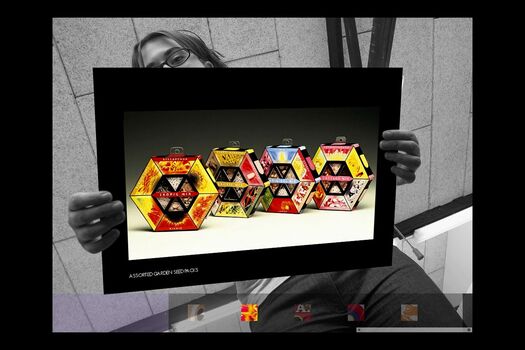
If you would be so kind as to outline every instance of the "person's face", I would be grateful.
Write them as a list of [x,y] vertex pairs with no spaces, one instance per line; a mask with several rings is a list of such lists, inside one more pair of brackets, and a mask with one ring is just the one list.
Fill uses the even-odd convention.
[[[171,38],[160,36],[147,41],[142,47],[142,56],[144,63],[144,67],[149,68],[159,66],[175,50],[180,48],[179,44]],[[184,68],[209,68],[214,67],[212,63],[208,61],[202,62],[192,51],[190,56],[183,64],[177,67]],[[161,68],[169,68],[171,67],[165,64]]]

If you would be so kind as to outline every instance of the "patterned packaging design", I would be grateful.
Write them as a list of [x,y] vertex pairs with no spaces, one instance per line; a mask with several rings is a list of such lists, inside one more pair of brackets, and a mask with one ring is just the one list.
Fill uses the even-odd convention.
[[208,214],[214,202],[218,196],[218,192],[212,178],[205,169],[201,161],[201,156],[186,155],[178,153],[164,156],[155,156],[150,159],[130,195],[131,198],[153,231],[195,230],[199,229]]
[[270,185],[264,192],[261,202],[264,209],[268,212],[291,213],[300,213],[307,203],[311,193],[319,179],[316,169],[310,158],[309,154],[304,146],[283,145],[267,146],[261,157],[261,163],[265,174],[268,178]]
[[264,189],[270,185],[264,173],[263,168],[252,149],[244,149],[237,147],[225,147],[223,148],[216,148],[212,150],[207,160],[206,165],[213,176],[218,190],[218,195],[211,209],[211,213],[215,216],[230,217],[239,217],[248,218],[253,214],[260,200]]
[[327,144],[322,144],[318,149],[313,159],[313,163],[320,176],[320,182],[316,186],[311,197],[318,209],[333,210],[352,210],[356,208],[364,195],[374,177],[373,173],[359,144],[355,143],[337,142]]

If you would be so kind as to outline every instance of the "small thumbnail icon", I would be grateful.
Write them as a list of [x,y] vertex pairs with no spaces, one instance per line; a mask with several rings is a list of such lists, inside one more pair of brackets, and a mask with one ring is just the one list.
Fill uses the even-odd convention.
[[311,305],[312,304],[298,304],[294,306],[294,317],[299,320],[302,321],[307,321],[311,319],[312,318]]
[[256,304],[242,304],[241,307],[241,315],[240,320],[243,322],[251,322],[258,321],[258,305]]
[[348,304],[347,307],[347,313],[348,321],[364,321],[365,317],[365,305],[363,304]]
[[191,321],[201,321],[204,317],[203,312],[204,314],[205,308],[203,304],[188,304],[188,319]]
[[416,304],[401,304],[401,321],[418,321],[418,305]]

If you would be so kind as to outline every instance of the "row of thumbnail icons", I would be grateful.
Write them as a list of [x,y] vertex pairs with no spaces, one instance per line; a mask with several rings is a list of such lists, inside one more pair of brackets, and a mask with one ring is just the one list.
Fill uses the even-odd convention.
[[[242,304],[240,311],[240,322],[257,322],[259,319],[258,304]],[[300,321],[307,322],[313,319],[312,304],[296,304],[293,310],[294,318]],[[348,321],[365,321],[365,304],[347,304],[347,317]],[[401,304],[400,316],[402,321],[418,321],[418,304]],[[205,308],[204,304],[188,304],[188,319],[192,321],[201,321],[204,317]]]

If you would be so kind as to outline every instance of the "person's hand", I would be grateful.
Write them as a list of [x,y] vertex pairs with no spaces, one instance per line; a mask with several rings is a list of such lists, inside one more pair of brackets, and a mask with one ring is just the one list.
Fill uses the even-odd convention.
[[379,145],[382,150],[391,152],[385,152],[385,158],[398,164],[391,167],[391,171],[396,175],[396,181],[397,185],[415,182],[416,176],[415,172],[421,164],[419,143],[417,137],[412,131],[398,130],[387,130],[383,132],[383,139]]
[[70,198],[69,203],[69,224],[76,234],[78,240],[84,249],[91,253],[98,253],[112,245],[120,235],[119,230],[114,227],[123,222],[125,218],[124,207],[122,202],[112,200],[112,194],[106,191],[99,192],[82,192],[73,194]]

